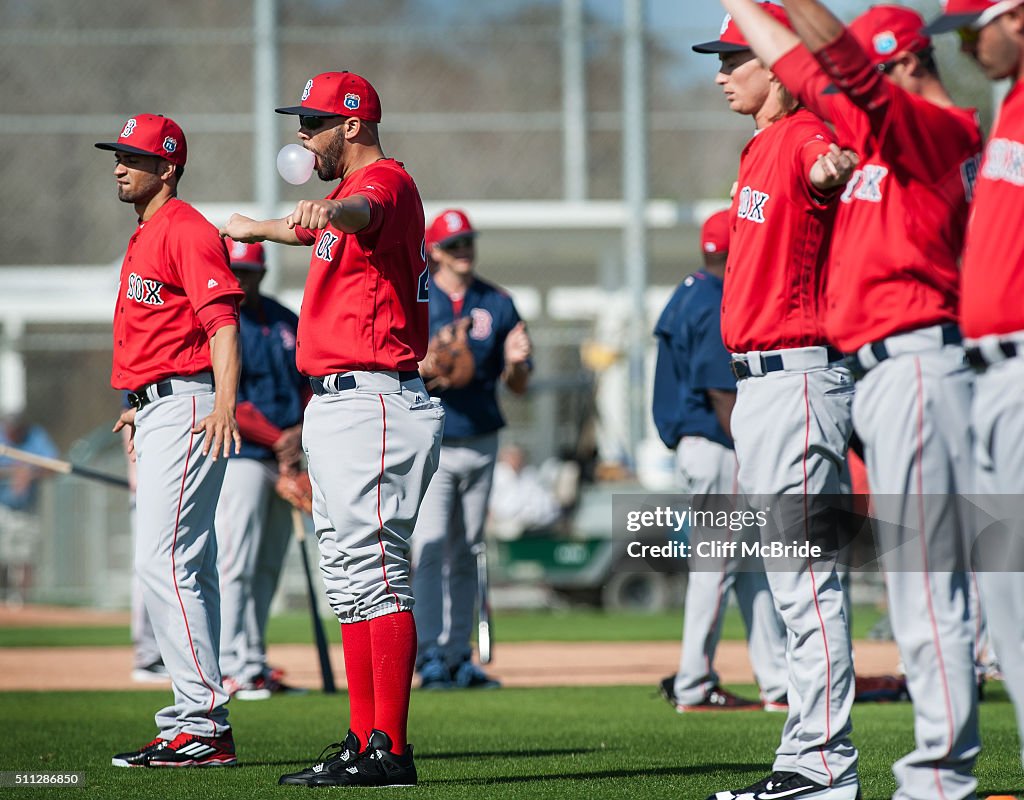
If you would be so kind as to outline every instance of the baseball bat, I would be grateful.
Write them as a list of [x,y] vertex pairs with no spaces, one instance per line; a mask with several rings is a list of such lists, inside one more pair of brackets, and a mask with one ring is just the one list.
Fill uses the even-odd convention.
[[483,541],[474,547],[476,554],[478,614],[478,647],[480,662],[485,665],[491,663],[493,656],[493,632],[490,606],[489,601],[489,583],[487,563],[486,545]]
[[0,455],[46,470],[57,473],[75,475],[92,480],[103,482],[125,489],[129,489],[129,483],[127,479],[98,471],[62,460],[39,455],[0,443]]
[[323,628],[317,609],[317,605],[309,560],[305,542],[305,528],[301,509],[292,507],[293,533],[300,550],[305,576],[311,614],[313,631],[318,654],[322,678],[323,692],[328,695],[336,692],[333,670],[330,662],[326,637]]

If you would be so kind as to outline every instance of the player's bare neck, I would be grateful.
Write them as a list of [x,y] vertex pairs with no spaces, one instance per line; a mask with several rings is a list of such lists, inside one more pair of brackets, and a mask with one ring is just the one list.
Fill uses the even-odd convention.
[[140,223],[145,223],[155,215],[165,204],[176,196],[176,191],[165,186],[165,188],[145,202],[135,203],[135,209],[139,219]]
[[350,150],[351,156],[342,163],[341,179],[344,179],[353,173],[370,165],[386,157],[379,145],[369,146],[362,146],[356,145]]

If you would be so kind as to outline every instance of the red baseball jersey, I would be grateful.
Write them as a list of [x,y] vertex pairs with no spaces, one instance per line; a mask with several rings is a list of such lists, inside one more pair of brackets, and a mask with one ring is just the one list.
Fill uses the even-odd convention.
[[424,242],[424,213],[417,187],[400,162],[384,158],[348,175],[326,199],[336,199],[358,194],[368,199],[372,213],[368,226],[354,235],[328,225],[324,230],[295,229],[301,242],[314,246],[298,327],[297,366],[306,375],[319,376],[352,370],[415,370],[426,353],[428,338],[427,269]]
[[988,335],[1024,331],[1024,240],[1021,234],[1021,224],[1024,217],[1024,88],[1018,81],[1005,98],[987,145],[969,221],[962,268],[961,328],[966,337],[976,338]]
[[114,336],[112,386],[118,389],[135,390],[168,376],[197,374],[211,369],[208,334],[198,313],[214,304],[228,304],[235,309],[243,293],[229,268],[227,250],[216,228],[190,205],[173,197],[147,221],[140,224],[131,238],[122,265],[113,323]]
[[853,35],[848,32],[816,57],[799,45],[773,65],[773,72],[813,113],[835,124],[838,140],[857,151],[862,160],[841,197],[832,244],[824,316],[825,327],[831,341],[846,353],[895,333],[957,320],[959,295],[959,261],[968,211],[980,159],[982,141],[976,111],[953,107],[943,108],[900,88],[880,73]]
[[721,321],[723,342],[732,353],[820,345],[827,341],[818,316],[835,203],[814,190],[807,178],[810,168],[834,140],[826,126],[806,110],[799,110],[760,130],[744,148],[739,166],[738,189],[730,211],[732,230],[725,277]]

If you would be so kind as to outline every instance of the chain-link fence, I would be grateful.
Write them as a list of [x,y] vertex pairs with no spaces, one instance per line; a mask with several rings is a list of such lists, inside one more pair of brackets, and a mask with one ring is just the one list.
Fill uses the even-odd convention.
[[[534,390],[525,399],[504,397],[510,425],[506,438],[523,444],[534,460],[593,446],[594,374],[580,358],[581,344],[601,336],[594,325],[622,291],[625,259],[618,224],[540,220],[522,210],[572,195],[587,201],[619,201],[623,191],[622,131],[639,121],[623,116],[622,3],[617,0],[289,0],[213,3],[190,0],[148,5],[125,0],[8,0],[0,5],[0,66],[4,102],[0,114],[0,202],[4,247],[0,260],[0,307],[8,267],[20,264],[38,277],[40,301],[66,290],[65,267],[108,264],[111,280],[136,220],[114,197],[110,158],[92,144],[113,137],[131,113],[162,112],[183,124],[190,156],[180,195],[193,204],[240,204],[256,201],[257,174],[273,170],[273,163],[257,163],[257,97],[269,95],[275,105],[292,104],[312,73],[347,68],[369,77],[382,97],[384,150],[408,164],[428,205],[507,200],[526,221],[485,226],[480,242],[480,271],[487,279],[530,292],[528,317],[537,348]],[[689,44],[715,36],[722,13],[717,2],[650,0],[647,5],[648,186],[651,199],[668,201],[670,214],[649,233],[649,279],[657,299],[698,262],[698,203],[727,197],[750,123],[728,111],[713,81],[717,60],[690,53]],[[0,358],[19,358],[29,419],[46,426],[65,453],[84,433],[112,423],[121,399],[109,386],[110,324],[101,316],[74,314],[65,317],[0,314]],[[988,86],[947,41],[939,41],[940,66],[958,101],[992,111]],[[275,9],[276,85],[255,85],[256,7]],[[309,253],[300,248],[275,248],[277,286],[295,295],[302,284]],[[566,127],[581,124],[584,171],[569,190],[569,161],[580,162],[580,152],[567,152]],[[99,500],[85,489],[61,513],[59,536],[69,536],[79,510]],[[123,528],[112,506],[89,511],[89,528]],[[327,190],[325,185],[279,185],[282,203]],[[566,59],[577,45],[583,61],[578,85],[567,87]],[[274,116],[278,147],[294,139],[294,118]],[[615,324],[599,343],[610,360],[620,357]],[[842,0],[833,6],[847,18],[867,8],[868,0]],[[582,92],[582,116],[574,120],[565,103],[568,91]],[[604,290],[585,303],[561,302],[594,289]],[[939,10],[935,0],[913,3],[929,16]],[[115,569],[118,540],[103,562]],[[0,382],[15,376],[0,363]]]

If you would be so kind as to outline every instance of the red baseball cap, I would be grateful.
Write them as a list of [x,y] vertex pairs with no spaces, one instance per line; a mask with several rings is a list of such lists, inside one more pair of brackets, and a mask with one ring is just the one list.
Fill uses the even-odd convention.
[[471,224],[466,213],[458,209],[447,209],[438,214],[426,229],[425,242],[427,249],[436,244],[442,247],[451,240],[467,236],[474,237],[478,234]]
[[998,17],[1019,5],[1022,0],[944,0],[942,4],[944,13],[924,28],[926,34],[937,34],[965,28],[980,29]]
[[265,269],[265,251],[262,243],[246,243],[233,240],[225,236],[225,243],[228,249],[231,269],[256,270]]
[[376,91],[366,79],[354,73],[343,71],[322,73],[308,80],[301,95],[300,105],[275,109],[277,113],[284,114],[325,117],[330,116],[354,117],[373,122],[379,122],[381,118],[381,107],[379,97]]
[[[695,52],[707,54],[724,54],[743,51],[752,49],[749,44],[729,14],[726,14],[721,27],[719,39],[691,46]],[[762,9],[792,31],[792,26],[783,7],[769,2],[761,2],[760,5]]]
[[905,52],[918,53],[931,46],[931,38],[923,32],[924,21],[918,12],[906,7],[890,5],[878,5],[871,8],[859,16],[850,24],[849,29],[875,64],[883,64],[892,60],[898,53]]
[[186,140],[181,128],[172,120],[161,115],[141,114],[127,120],[116,142],[95,143],[95,147],[99,149],[157,156],[164,159],[177,166],[185,166],[187,154]]
[[701,232],[701,245],[703,253],[726,253],[729,248],[730,234],[729,213],[726,209],[711,215],[703,224]]

